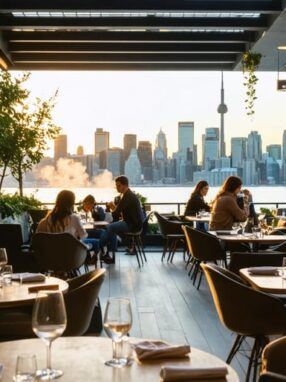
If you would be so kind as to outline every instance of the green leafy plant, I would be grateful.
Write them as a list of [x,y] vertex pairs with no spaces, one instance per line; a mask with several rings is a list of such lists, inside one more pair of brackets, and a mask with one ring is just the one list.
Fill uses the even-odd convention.
[[263,214],[267,216],[272,217],[274,216],[272,212],[269,208],[265,208],[261,207],[260,210],[261,214]]
[[242,59],[242,65],[244,77],[244,82],[243,84],[246,88],[246,95],[245,104],[246,112],[248,116],[253,116],[255,112],[254,107],[254,103],[257,98],[256,93],[256,87],[258,80],[258,78],[255,73],[259,66],[261,61],[262,55],[259,53],[249,50],[243,54]]
[[8,217],[14,217],[30,210],[35,209],[41,209],[42,205],[40,201],[35,198],[34,195],[30,196],[21,196],[17,194],[12,195],[8,194],[0,194],[0,211],[2,219]]
[[144,196],[138,192],[134,192],[137,197],[139,200],[142,206],[147,202],[147,197]]

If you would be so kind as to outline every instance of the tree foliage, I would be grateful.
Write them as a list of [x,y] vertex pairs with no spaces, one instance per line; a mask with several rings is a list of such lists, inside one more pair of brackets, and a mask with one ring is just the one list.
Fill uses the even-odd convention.
[[54,109],[57,92],[47,100],[43,101],[38,98],[32,103],[29,102],[30,92],[23,87],[24,82],[30,77],[30,74],[24,74],[19,78],[13,78],[10,73],[3,70],[0,74],[0,163],[2,170],[0,173],[0,191],[2,186],[4,178],[9,168],[14,178],[18,181],[20,194],[23,195],[23,175],[42,159],[49,139],[55,139],[61,129],[52,122],[52,110]]

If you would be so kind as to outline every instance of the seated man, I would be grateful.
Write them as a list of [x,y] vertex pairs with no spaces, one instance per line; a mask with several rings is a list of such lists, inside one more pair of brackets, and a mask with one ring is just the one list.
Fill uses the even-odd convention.
[[[116,206],[113,202],[108,203],[108,206],[112,212],[113,221],[102,234],[100,238],[100,247],[102,251],[102,259],[107,263],[115,263],[115,252],[117,248],[117,235],[122,233],[139,231],[142,229],[143,219],[142,209],[139,201],[137,197],[129,188],[128,178],[122,175],[116,178],[115,181],[117,191],[121,194],[120,200]],[[112,257],[110,257],[108,253],[104,253],[104,248],[106,245],[112,253]]]
[[84,198],[83,203],[83,209],[86,213],[91,212],[92,217],[94,221],[104,221],[105,219],[105,213],[103,208],[97,205],[96,201],[93,195],[88,195]]

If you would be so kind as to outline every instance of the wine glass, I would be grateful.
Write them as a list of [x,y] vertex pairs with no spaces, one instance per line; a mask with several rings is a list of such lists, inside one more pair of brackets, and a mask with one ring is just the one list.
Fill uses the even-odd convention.
[[45,380],[55,379],[63,375],[63,371],[52,369],[51,364],[51,343],[57,338],[62,335],[66,327],[66,322],[67,322],[65,305],[62,293],[59,291],[40,291],[37,295],[33,310],[32,319],[32,327],[35,334],[44,341],[47,346],[47,368],[37,371],[37,378]]
[[246,234],[245,233],[245,229],[248,223],[248,220],[247,220],[243,222],[240,222],[240,226],[242,230],[242,235]]
[[122,344],[122,337],[128,333],[132,325],[132,316],[131,307],[129,299],[125,298],[110,298],[107,303],[105,311],[104,320],[104,328],[109,337],[113,338],[112,339],[113,358],[110,360],[105,362],[105,365],[116,367],[125,367],[128,363],[128,359],[123,357],[122,358],[122,354],[118,354]]
[[7,253],[5,248],[0,248],[0,272],[2,268],[2,267],[6,265],[7,265],[8,261]]

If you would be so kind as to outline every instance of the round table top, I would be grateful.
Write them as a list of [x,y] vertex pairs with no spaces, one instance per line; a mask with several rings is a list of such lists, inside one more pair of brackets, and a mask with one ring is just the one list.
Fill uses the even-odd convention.
[[58,285],[58,289],[64,293],[67,291],[69,286],[67,282],[58,278],[52,277],[46,277],[45,281],[39,282],[28,282],[22,283],[14,281],[9,285],[4,285],[0,290],[0,308],[8,307],[12,307],[31,304],[33,303],[37,295],[37,291],[32,293],[28,292],[30,287],[44,287],[45,285],[50,286],[54,286]]
[[[111,340],[107,338],[89,337],[63,337],[56,340],[52,346],[52,367],[63,370],[64,374],[60,379],[61,382],[81,381],[88,382],[100,381],[127,382],[131,381],[142,382],[158,382],[161,365],[168,363],[185,364],[191,364],[196,367],[211,366],[228,366],[228,374],[226,380],[229,382],[239,382],[239,379],[235,371],[223,361],[213,355],[195,348],[191,348],[190,356],[185,359],[176,360],[152,361],[140,363],[136,359],[131,365],[121,369],[113,368],[105,365],[104,362],[112,358],[112,345]],[[46,347],[41,339],[30,339],[28,340],[5,342],[0,343],[1,362],[4,366],[4,370],[2,382],[10,382],[14,374],[17,355],[24,353],[29,353],[36,354],[39,369],[45,367],[46,357]]]

